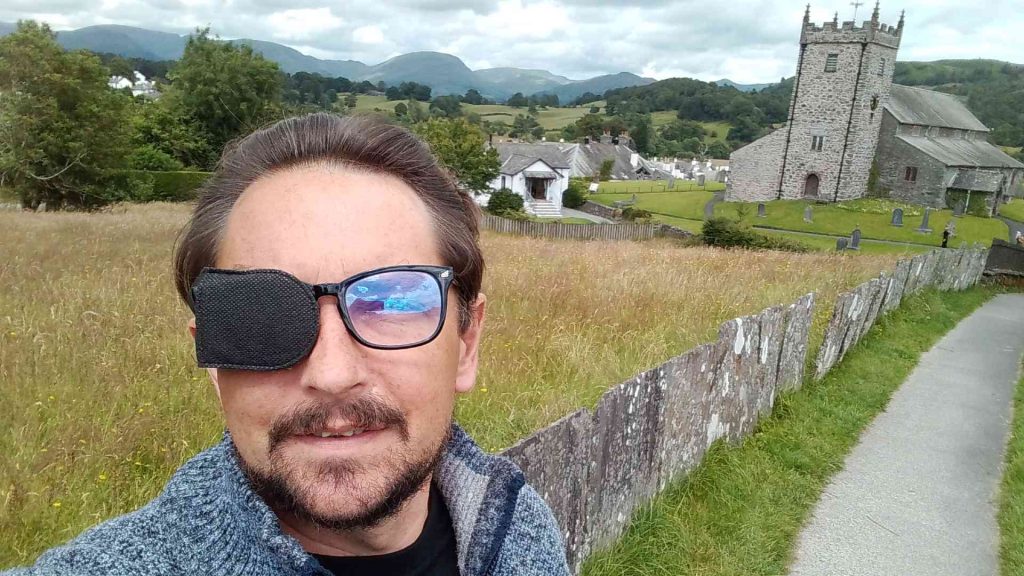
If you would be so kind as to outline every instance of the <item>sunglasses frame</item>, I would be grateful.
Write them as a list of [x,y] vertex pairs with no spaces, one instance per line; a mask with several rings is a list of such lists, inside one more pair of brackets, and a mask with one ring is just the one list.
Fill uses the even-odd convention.
[[[455,280],[453,267],[447,266],[425,265],[396,265],[364,271],[336,283],[311,284],[304,282],[293,275],[279,269],[255,269],[241,270],[206,268],[201,272],[234,273],[252,273],[267,272],[282,275],[303,286],[310,292],[316,302],[322,296],[334,296],[337,300],[336,306],[347,330],[352,337],[363,346],[373,349],[384,350],[394,350],[407,349],[426,345],[435,339],[443,329],[446,321],[449,289]],[[363,279],[387,272],[418,272],[428,274],[437,284],[441,292],[441,306],[439,322],[434,332],[426,338],[409,344],[393,345],[382,345],[371,343],[359,335],[352,322],[344,298],[345,293],[350,286]],[[317,318],[317,334],[320,328],[319,318]],[[307,357],[312,350],[311,348],[303,358]]]

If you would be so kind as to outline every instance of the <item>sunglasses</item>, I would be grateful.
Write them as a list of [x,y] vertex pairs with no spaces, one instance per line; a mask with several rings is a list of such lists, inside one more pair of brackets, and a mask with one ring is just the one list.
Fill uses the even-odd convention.
[[336,283],[310,285],[283,271],[270,269],[240,270],[203,268],[191,289],[196,326],[196,352],[199,367],[266,371],[283,369],[295,365],[310,354],[318,338],[320,312],[316,301],[323,296],[335,296],[345,328],[359,343],[369,348],[386,350],[403,349],[424,345],[435,339],[442,329],[446,315],[448,290],[454,280],[453,268],[444,266],[409,265],[387,267],[363,272]]

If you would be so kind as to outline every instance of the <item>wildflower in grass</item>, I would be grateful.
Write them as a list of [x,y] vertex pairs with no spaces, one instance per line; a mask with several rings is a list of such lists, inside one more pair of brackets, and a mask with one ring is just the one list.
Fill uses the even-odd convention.
[[106,481],[108,478],[108,476],[104,473],[100,473],[98,476],[99,481]]
[[61,506],[61,502],[58,500],[59,501],[55,501],[52,503],[52,507],[55,508],[59,509]]

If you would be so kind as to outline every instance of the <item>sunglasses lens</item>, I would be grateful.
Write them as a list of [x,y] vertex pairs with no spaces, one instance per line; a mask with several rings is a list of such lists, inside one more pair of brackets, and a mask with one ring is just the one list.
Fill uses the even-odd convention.
[[442,290],[437,280],[430,273],[415,271],[390,271],[367,276],[350,285],[344,295],[344,302],[354,331],[367,343],[379,346],[409,346],[421,343],[434,336],[442,322]]

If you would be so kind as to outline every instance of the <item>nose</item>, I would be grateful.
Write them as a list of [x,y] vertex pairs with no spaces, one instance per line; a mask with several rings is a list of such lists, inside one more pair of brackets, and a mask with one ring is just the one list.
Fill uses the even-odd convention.
[[318,300],[320,327],[318,337],[313,349],[304,364],[302,379],[303,386],[331,395],[344,395],[354,388],[365,385],[366,349],[353,338],[346,328],[339,313],[337,299],[333,296],[324,296]]

